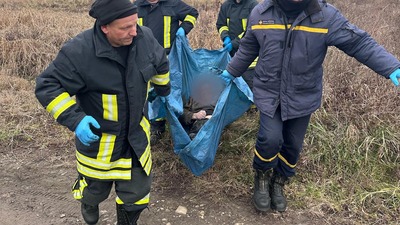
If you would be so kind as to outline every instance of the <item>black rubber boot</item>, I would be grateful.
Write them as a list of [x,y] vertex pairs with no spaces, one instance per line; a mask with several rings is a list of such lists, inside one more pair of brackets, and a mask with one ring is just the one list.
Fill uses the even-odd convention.
[[287,202],[286,198],[284,194],[284,185],[288,183],[289,179],[277,173],[274,173],[271,182],[270,190],[271,194],[270,193],[271,199],[271,208],[280,212],[282,212],[286,211],[287,206]]
[[97,223],[99,218],[99,209],[98,205],[94,206],[89,205],[84,203],[81,203],[81,212],[85,222],[90,225],[93,225]]
[[254,184],[253,204],[258,211],[265,212],[270,210],[271,208],[271,201],[269,187],[270,189],[270,182],[272,174],[272,169],[265,171],[257,170],[255,171]]
[[137,222],[141,213],[144,210],[142,209],[134,211],[127,211],[122,204],[116,204],[117,214],[117,225],[137,225]]

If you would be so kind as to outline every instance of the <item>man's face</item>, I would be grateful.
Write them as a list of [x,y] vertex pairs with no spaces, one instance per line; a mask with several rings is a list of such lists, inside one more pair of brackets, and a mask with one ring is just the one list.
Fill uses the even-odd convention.
[[114,20],[114,21],[109,24],[101,26],[101,29],[106,36],[108,40],[113,47],[118,47],[130,45],[132,43],[133,39],[137,34],[137,26],[138,16],[137,14],[133,14],[133,15],[119,19]]
[[150,3],[153,4],[158,2],[160,0],[146,0]]

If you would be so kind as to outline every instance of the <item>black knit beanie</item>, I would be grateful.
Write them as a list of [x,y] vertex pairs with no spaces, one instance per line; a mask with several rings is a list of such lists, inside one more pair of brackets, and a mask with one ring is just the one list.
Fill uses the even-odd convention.
[[137,13],[137,7],[129,0],[95,0],[95,2],[93,3],[89,12],[89,15],[94,18],[98,21],[99,25],[106,25],[117,19],[118,19],[133,15],[133,14]]

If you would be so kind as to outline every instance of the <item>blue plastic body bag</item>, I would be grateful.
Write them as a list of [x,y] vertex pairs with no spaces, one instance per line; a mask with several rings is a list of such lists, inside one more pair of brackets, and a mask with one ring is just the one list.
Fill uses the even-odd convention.
[[150,105],[149,110],[150,119],[154,119],[162,117],[166,117],[169,123],[170,133],[172,137],[173,141],[174,152],[178,155],[186,167],[190,169],[193,174],[199,176],[205,171],[213,165],[220,138],[224,127],[239,118],[251,106],[253,99],[253,95],[245,81],[240,77],[236,79],[224,89],[219,98],[212,116],[204,125],[192,141],[178,119],[183,112],[183,105],[182,96],[186,97],[190,96],[190,84],[195,76],[211,69],[224,70],[230,59],[229,53],[225,50],[214,50],[200,49],[192,50],[187,39],[177,36],[174,44],[168,57],[170,62],[170,71],[171,93],[163,103],[158,96]]

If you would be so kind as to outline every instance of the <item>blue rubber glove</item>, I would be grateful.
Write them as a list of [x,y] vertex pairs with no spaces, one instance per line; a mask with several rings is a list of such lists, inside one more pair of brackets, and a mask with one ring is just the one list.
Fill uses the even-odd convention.
[[224,47],[228,45],[229,44],[231,44],[231,40],[230,37],[226,36],[228,37],[225,37],[223,41],[223,45]]
[[220,74],[222,75],[220,75],[222,79],[227,83],[225,84],[230,84],[228,83],[232,82],[233,78],[234,79],[236,78],[230,74],[227,70],[225,70]]
[[395,86],[399,86],[399,80],[397,79],[400,79],[400,69],[398,69],[394,71],[390,76],[391,81],[392,81]]
[[176,35],[179,36],[184,37],[185,36],[185,32],[183,28],[181,27],[177,30]]
[[95,135],[90,128],[90,124],[91,125],[98,129],[100,128],[100,126],[96,120],[91,116],[85,116],[80,122],[77,127],[75,131],[75,133],[78,138],[84,145],[89,146],[90,146],[90,143],[92,143],[98,140],[99,138],[99,136]]
[[232,48],[232,43],[230,43],[224,46],[224,50],[227,50],[229,53],[231,51],[233,47]]

